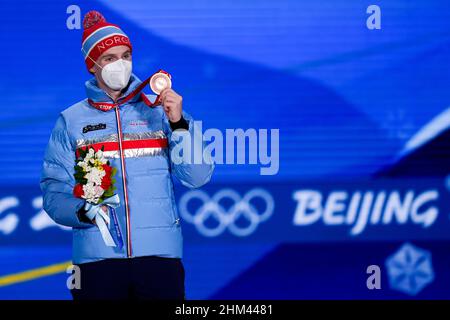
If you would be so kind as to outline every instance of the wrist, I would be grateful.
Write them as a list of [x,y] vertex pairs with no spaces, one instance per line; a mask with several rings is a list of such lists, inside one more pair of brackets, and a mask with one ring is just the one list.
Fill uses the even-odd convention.
[[179,115],[174,117],[169,117],[169,121],[173,123],[175,123],[179,121],[183,118],[182,114]]
[[173,123],[170,119],[169,122],[170,126],[172,131],[179,129],[189,130],[189,125],[187,121],[185,120],[183,116],[181,116],[181,117],[178,121],[174,122]]

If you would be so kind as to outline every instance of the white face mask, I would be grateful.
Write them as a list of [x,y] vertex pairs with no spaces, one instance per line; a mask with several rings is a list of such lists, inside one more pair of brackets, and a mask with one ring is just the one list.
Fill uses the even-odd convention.
[[114,90],[121,90],[127,86],[130,79],[131,74],[132,70],[132,62],[126,60],[120,59],[108,64],[102,68],[101,75],[103,80],[108,87]]

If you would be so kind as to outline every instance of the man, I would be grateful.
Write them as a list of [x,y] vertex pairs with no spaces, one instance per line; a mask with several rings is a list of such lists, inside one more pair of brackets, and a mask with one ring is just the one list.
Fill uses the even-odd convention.
[[[186,161],[173,161],[170,151],[181,144],[184,138],[202,139],[193,135],[193,119],[182,110],[182,97],[170,88],[164,89],[159,96],[160,106],[153,106],[157,96],[140,94],[140,80],[131,73],[132,63],[132,48],[129,38],[118,26],[108,23],[100,13],[91,10],[84,18],[82,48],[87,68],[95,77],[86,82],[87,98],[62,111],[51,134],[45,155],[40,185],[44,196],[44,209],[55,222],[73,228],[73,263],[80,268],[81,288],[70,290],[74,299],[184,299],[184,268],[182,262],[182,237],[180,221],[175,203],[172,180],[175,175],[186,187],[196,188],[208,182],[213,172],[213,165],[207,161],[197,164]],[[82,199],[74,196],[74,169],[77,151],[81,148],[97,147],[108,144],[109,148],[104,154],[117,170],[116,183],[120,204],[115,210],[117,228],[113,227],[111,216],[107,226],[117,241],[122,234],[122,245],[109,246],[104,243],[97,215],[89,215],[93,206]],[[106,205],[97,205],[105,214],[112,215]]]

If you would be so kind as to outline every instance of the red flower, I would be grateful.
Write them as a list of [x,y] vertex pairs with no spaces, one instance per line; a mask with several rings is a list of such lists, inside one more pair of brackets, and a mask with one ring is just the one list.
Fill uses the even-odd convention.
[[101,185],[102,189],[107,190],[111,186],[111,182],[112,183],[110,174],[108,174],[108,171],[102,179],[102,181]]
[[106,173],[106,175],[110,176],[112,169],[112,167],[106,164],[103,164],[102,166]]
[[84,195],[83,186],[80,184],[76,184],[74,188],[73,193],[75,197],[80,198]]

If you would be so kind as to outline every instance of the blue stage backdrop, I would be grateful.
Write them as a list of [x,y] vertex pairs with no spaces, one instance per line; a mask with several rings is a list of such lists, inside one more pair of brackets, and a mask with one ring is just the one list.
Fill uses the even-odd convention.
[[[81,17],[90,10],[99,10],[110,21],[119,24],[132,40],[134,74],[143,79],[162,67],[173,75],[173,88],[182,95],[185,110],[202,121],[204,129],[279,129],[279,172],[274,176],[261,176],[259,165],[218,164],[211,183],[196,192],[177,185],[176,190],[185,241],[184,258],[188,299],[258,298],[269,299],[325,298],[410,299],[450,298],[450,80],[450,2],[442,0],[414,1],[305,0],[211,1],[206,0],[161,2],[132,0],[60,1],[3,0],[0,4],[2,14],[0,38],[0,95],[2,99],[0,122],[0,299],[69,299],[65,272],[37,276],[18,283],[11,274],[71,263],[71,231],[53,223],[43,210],[39,182],[44,150],[59,112],[85,97],[84,82],[89,79],[80,50],[82,31],[71,17],[79,8]],[[372,4],[379,10],[379,29],[369,29]],[[375,269],[381,276],[381,289],[369,289]],[[204,211],[206,203],[218,204],[217,210]],[[202,211],[202,219],[194,219]]]

